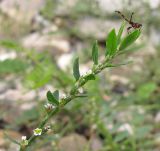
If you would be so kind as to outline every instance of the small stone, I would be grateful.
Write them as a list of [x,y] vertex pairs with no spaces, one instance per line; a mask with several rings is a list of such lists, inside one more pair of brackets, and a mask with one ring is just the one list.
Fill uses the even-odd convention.
[[[13,143],[8,139],[6,137],[4,133],[6,131],[0,130],[0,151],[3,151],[4,148],[4,151],[6,151],[6,145],[7,147],[7,151],[19,151],[19,146],[18,145]],[[7,130],[6,134],[12,138],[13,138],[18,141],[20,141],[21,136],[18,132],[14,131],[9,131]]]
[[160,0],[149,0],[150,7],[153,9],[159,8],[157,7],[160,6]]
[[60,139],[58,146],[59,150],[72,151],[84,151],[84,150],[87,145],[87,139],[86,141],[85,137],[82,136],[77,134],[71,134],[71,135],[63,137],[64,138]]
[[[7,59],[15,59],[17,55],[15,52],[0,52],[0,61],[3,61]],[[0,49],[0,51],[1,51],[1,50]]]
[[156,123],[160,123],[160,112],[158,112],[155,117],[155,121]]
[[122,125],[121,125],[118,130],[120,132],[125,131],[129,131],[127,132],[131,135],[133,135],[133,130],[130,124],[126,123]]
[[41,34],[37,32],[38,33],[33,33],[29,35],[23,39],[22,40],[22,45],[25,47],[29,48],[33,48],[41,50],[41,51],[47,48],[53,51],[54,48],[56,51],[65,52],[69,52],[70,50],[70,44],[68,40],[63,37],[59,35],[50,35],[45,33]]
[[73,54],[69,54],[71,53],[67,54],[69,53],[61,55],[58,59],[58,66],[63,70],[67,70],[67,67],[69,67],[71,63],[73,58]]
[[123,0],[112,1],[110,0],[97,0],[99,6],[101,10],[105,12],[112,13],[116,10],[119,9],[117,10],[122,10],[125,4],[123,3],[127,3]]
[[18,22],[25,23],[23,22],[27,23],[30,23],[35,15],[38,13],[44,4],[44,0],[29,0],[25,1],[21,0],[5,0],[0,3],[0,8],[2,12],[6,14],[10,17]]
[[123,84],[128,84],[129,83],[129,79],[125,77],[114,75],[113,74],[110,78],[110,80],[115,82],[119,82]]
[[103,146],[101,141],[99,141],[101,140],[95,137],[94,136],[91,140],[91,151],[100,151],[101,150]]
[[76,30],[80,32],[84,37],[88,37],[92,36],[97,39],[100,40],[105,40],[106,38],[106,32],[108,32],[113,28],[114,28],[118,29],[120,25],[120,22],[112,21],[108,21],[92,17],[86,17],[78,21],[76,25],[75,26]]

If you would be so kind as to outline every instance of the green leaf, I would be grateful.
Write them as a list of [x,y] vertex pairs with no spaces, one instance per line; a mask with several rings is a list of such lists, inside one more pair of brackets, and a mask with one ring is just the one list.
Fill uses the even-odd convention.
[[125,37],[120,44],[119,50],[123,50],[135,42],[140,35],[141,31],[140,33],[140,30],[135,30],[135,31]]
[[17,125],[21,125],[23,122],[23,124],[27,124],[28,122],[37,120],[39,118],[40,114],[38,113],[40,113],[38,109],[34,107],[30,109],[25,111],[20,115],[19,114],[18,118],[15,119],[14,123]]
[[150,82],[146,83],[142,85],[138,88],[137,95],[140,100],[144,100],[148,99],[155,90],[156,90],[157,86],[154,82]]
[[118,32],[117,39],[117,44],[119,44],[120,43],[122,34],[125,26],[125,22],[122,22],[121,26]]
[[143,125],[145,126],[138,127],[135,131],[135,136],[137,139],[141,139],[146,137],[151,131],[153,128],[153,126],[151,125]]
[[21,72],[25,70],[27,66],[27,62],[26,64],[24,61],[17,59],[7,59],[3,61],[0,61],[0,74],[1,74],[16,73]]
[[82,95],[77,95],[75,96],[81,98],[88,97],[86,94],[80,94]]
[[112,29],[112,30],[108,35],[106,42],[106,56],[109,55],[111,56],[115,54],[117,47],[117,39],[115,31],[115,29]]
[[35,89],[43,86],[51,80],[53,76],[54,72],[53,73],[54,69],[53,64],[51,64],[50,60],[49,62],[49,59],[47,63],[46,60],[43,60],[42,62],[37,65],[34,66],[31,71],[28,72],[25,79],[25,84],[27,87]]
[[115,142],[119,142],[125,139],[129,136],[129,133],[126,131],[122,131],[124,132],[120,132],[115,138]]
[[4,47],[8,49],[13,49],[11,50],[19,51],[23,49],[21,45],[14,41],[10,40],[1,40],[0,42],[0,46]]
[[79,67],[79,58],[78,57],[74,60],[73,69],[73,74],[77,82],[77,80],[78,80],[80,76]]
[[98,42],[96,40],[93,45],[92,52],[92,59],[95,65],[99,64],[98,63]]
[[95,75],[93,74],[89,74],[86,78],[87,81],[91,80],[95,80]]
[[59,100],[59,91],[57,90],[53,92],[53,94],[56,100]]
[[137,51],[145,46],[145,44],[133,44],[135,45],[128,47],[130,48],[123,50],[125,51],[119,51],[118,55],[119,53],[119,55],[127,53],[131,53]]
[[59,102],[58,101],[50,91],[48,91],[47,94],[47,98],[50,103],[54,105],[59,105]]
[[120,66],[129,64],[133,62],[134,61],[128,61],[123,63],[117,64],[107,64],[106,68],[107,67],[119,67]]

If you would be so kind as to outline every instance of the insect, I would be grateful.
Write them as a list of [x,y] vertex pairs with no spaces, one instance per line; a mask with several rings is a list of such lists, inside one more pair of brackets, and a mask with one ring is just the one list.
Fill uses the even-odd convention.
[[137,23],[132,21],[132,18],[134,13],[132,12],[130,19],[128,19],[119,11],[114,11],[117,13],[125,20],[131,25],[131,27],[130,25],[127,29],[128,34],[131,28],[132,30],[132,28],[135,29],[141,29],[142,25],[143,24]]

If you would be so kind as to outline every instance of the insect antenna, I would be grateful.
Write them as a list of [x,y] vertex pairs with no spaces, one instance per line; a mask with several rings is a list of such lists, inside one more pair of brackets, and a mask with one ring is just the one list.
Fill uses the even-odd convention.
[[119,11],[114,11],[117,13],[124,19],[128,22],[131,22]]
[[133,11],[130,18],[130,22],[132,22],[132,18],[133,18],[134,13]]

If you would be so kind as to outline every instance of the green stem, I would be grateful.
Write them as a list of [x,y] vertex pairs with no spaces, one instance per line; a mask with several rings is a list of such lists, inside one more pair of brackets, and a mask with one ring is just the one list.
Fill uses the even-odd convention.
[[[60,105],[54,110],[47,115],[46,116],[43,120],[39,125],[38,128],[44,129],[44,127],[49,120],[69,102],[77,97],[76,94],[78,93],[78,89],[84,85],[88,82],[88,78],[87,80],[88,75],[84,75],[86,76],[81,76],[77,82],[75,83],[70,92],[70,95],[69,96],[65,98],[60,101]],[[96,75],[106,68],[108,67],[107,64],[108,63],[112,60],[112,58],[108,58],[104,60],[104,62],[98,65],[93,69],[92,70],[92,74]],[[33,135],[29,138],[28,143],[28,144],[25,148],[21,148],[23,147],[21,146],[19,151],[26,151],[29,146],[31,146],[31,145],[35,140],[38,136]]]

